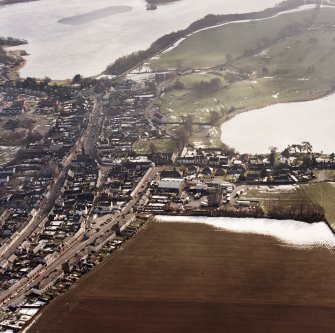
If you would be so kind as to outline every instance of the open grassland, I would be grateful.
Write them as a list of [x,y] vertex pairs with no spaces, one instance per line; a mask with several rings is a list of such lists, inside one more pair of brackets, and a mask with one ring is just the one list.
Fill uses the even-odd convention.
[[50,128],[50,124],[52,120],[51,116],[47,116],[30,114],[23,114],[25,115],[9,116],[0,116],[0,145],[9,146],[20,146],[25,143],[26,143],[26,139],[29,133],[36,131],[44,135],[48,132]]
[[180,81],[183,85],[185,89],[192,89],[194,84],[197,83],[202,82],[200,81],[208,82],[213,79],[218,78],[220,79],[223,84],[225,83],[224,76],[224,72],[214,71],[212,72],[206,72],[196,73],[189,75],[188,75],[181,77]]
[[278,187],[258,186],[251,186],[242,199],[254,201],[258,201],[267,213],[273,210],[288,210],[291,208],[298,207],[302,205],[307,205],[311,203],[311,199],[307,196],[304,190],[300,186],[290,187],[283,188],[279,186]]
[[335,170],[323,170],[319,171],[313,171],[317,178],[322,180],[326,180],[331,182],[335,182]]
[[[166,122],[180,122],[182,118],[190,114],[194,122],[209,123],[213,111],[217,112],[222,116],[233,116],[237,112],[249,110],[281,101],[285,101],[297,99],[302,96],[295,90],[288,91],[277,98],[273,97],[289,82],[285,79],[259,78],[256,80],[244,80],[235,82],[230,85],[218,90],[204,94],[198,94],[194,89],[182,89],[174,90],[161,98],[162,111],[166,118]],[[300,88],[304,85],[304,81],[300,86]]]
[[308,28],[313,24],[333,23],[335,9],[329,8],[322,9],[308,10],[292,13],[285,13],[277,17],[255,21],[230,23],[225,25],[212,28],[195,33],[188,37],[173,49],[160,55],[158,59],[151,60],[150,66],[156,70],[198,68],[206,68],[220,65],[245,55],[255,50],[264,48],[276,41],[284,38],[289,34],[296,34]]
[[[335,8],[325,8],[320,10],[316,9],[281,15],[275,18],[254,22],[230,24],[225,26],[199,32],[189,37],[172,51],[163,54],[161,58],[152,62],[154,68],[170,68],[175,60],[180,58],[179,65],[183,62],[185,68],[204,68],[195,73],[182,76],[179,80],[181,84],[178,88],[173,90],[162,96],[161,101],[161,108],[167,122],[181,122],[187,115],[191,115],[194,122],[206,124],[211,121],[213,112],[217,113],[220,118],[217,123],[226,121],[239,113],[267,106],[276,103],[304,101],[319,98],[334,91],[335,85],[335,79],[331,69],[335,67],[335,30],[333,26],[335,19]],[[220,79],[221,85],[218,89],[203,91],[195,88],[201,81],[208,82],[214,78]],[[220,66],[226,62],[227,52],[229,60],[228,64]],[[212,66],[218,66],[217,68],[205,69]]]
[[68,333],[108,332],[147,333],[193,332],[272,333],[300,333],[333,332],[335,325],[335,286],[333,282],[335,271],[335,257],[332,252],[323,247],[301,249],[285,246],[272,238],[263,236],[230,233],[216,230],[208,225],[150,223],[136,238],[79,282],[79,285],[51,303],[29,332]]
[[176,151],[177,147],[177,143],[175,139],[165,138],[160,139],[147,141],[143,140],[139,140],[133,144],[133,150],[138,154],[149,154],[157,152],[162,153],[172,153]]
[[72,82],[69,80],[51,80],[49,84],[49,85],[58,86],[68,87],[71,86]]
[[296,186],[289,189],[284,187],[284,189],[280,187],[269,188],[268,186],[252,187],[243,197],[243,199],[250,200],[254,200],[259,202],[266,212],[275,211],[280,211],[284,212],[293,209],[298,209],[306,207],[312,203],[319,205],[325,209],[325,214],[328,221],[332,226],[335,231],[335,186],[328,183],[314,183],[306,185]]
[[331,184],[327,183],[318,183],[316,184],[312,184],[303,187],[305,194],[314,202],[318,204],[323,207],[324,207],[326,215],[328,221],[332,226],[335,231],[335,186]]

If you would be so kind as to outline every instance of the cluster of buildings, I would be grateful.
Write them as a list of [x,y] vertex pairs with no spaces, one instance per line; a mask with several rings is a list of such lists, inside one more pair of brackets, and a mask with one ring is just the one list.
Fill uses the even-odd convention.
[[[47,170],[42,169],[47,167],[49,163],[45,163],[45,161],[31,161],[23,159],[16,165],[11,166],[10,171],[6,171],[7,177],[0,186],[0,198],[1,202],[0,211],[1,214],[0,219],[1,232],[0,233],[0,245],[11,239],[15,238],[17,233],[27,225],[35,216],[37,211],[46,201],[50,185],[53,181],[53,176],[51,172],[47,175]],[[2,167],[2,170],[8,170],[8,167]]]
[[34,317],[41,311],[48,302],[48,300],[33,293],[29,297],[22,302],[19,306],[14,306],[10,308],[12,315],[11,317],[0,322],[0,327],[3,327],[1,332],[8,333],[14,333],[18,332],[30,322],[31,322]]
[[139,157],[131,158],[129,157],[124,159],[122,163],[118,163],[111,166],[105,173],[103,182],[100,188],[99,199],[94,212],[99,215],[119,213],[127,204],[131,200],[133,199],[133,191],[140,182],[144,175],[154,164],[151,160],[146,157]]
[[[0,224],[1,228],[0,235],[0,245],[10,241],[35,217],[37,210],[44,207],[49,199],[51,186],[54,184],[57,177],[64,168],[64,162],[71,152],[87,123],[88,114],[92,106],[90,102],[82,96],[74,97],[70,102],[55,102],[55,99],[49,100],[49,104],[47,99],[34,100],[34,104],[30,101],[32,115],[35,111],[41,113],[44,109],[47,113],[52,108],[55,119],[48,127],[48,131],[44,135],[36,136],[37,131],[30,133],[36,138],[20,149],[13,160],[1,166],[0,167]],[[34,99],[38,99],[35,95]]]
[[[67,173],[66,178],[58,196],[50,212],[32,233],[30,237],[19,246],[9,258],[2,258],[0,266],[1,275],[0,284],[0,288],[4,290],[8,290],[14,285],[19,283],[24,279],[30,278],[37,274],[43,269],[45,264],[52,262],[62,250],[64,246],[72,241],[74,237],[82,237],[85,231],[87,218],[92,208],[96,192],[96,186],[98,179],[98,170],[93,160],[81,158],[83,159],[78,158],[71,166]],[[11,218],[19,214],[10,214]]]
[[9,306],[4,314],[5,318],[0,323],[0,332],[9,333],[15,333],[20,331],[29,324],[40,311],[55,297],[63,293],[98,264],[106,257],[114,253],[120,246],[133,237],[144,224],[146,220],[136,219],[127,226],[121,230],[113,231],[111,236],[104,241],[97,243],[95,247],[90,246],[69,261],[64,262],[61,268],[62,272],[55,272],[50,274],[38,288],[32,288],[26,296],[19,303]]
[[266,155],[262,156],[243,154],[244,155],[234,154],[227,156],[222,149],[198,148],[186,147],[174,163],[169,166],[167,170],[161,172],[158,180],[151,183],[147,192],[143,194],[143,199],[137,208],[138,212],[154,214],[174,214],[206,215],[221,214],[236,216],[244,216],[248,214],[252,216],[261,216],[262,212],[258,202],[254,201],[243,200],[241,197],[246,188],[253,186],[266,185],[270,186],[283,185],[291,185],[309,182],[315,179],[313,168],[328,169],[334,169],[334,155],[324,156],[302,151],[290,151],[288,156],[284,157],[282,153],[272,153],[273,157]]
[[34,209],[29,212],[23,208],[19,207],[17,208],[9,209],[4,212],[1,217],[0,228],[0,244],[3,245],[7,239],[13,236],[15,232],[32,219],[35,213]]
[[33,114],[39,107],[40,103],[49,99],[45,92],[30,90],[32,89],[17,89],[13,87],[8,87],[0,89],[0,116],[14,116],[26,114]]
[[[0,126],[0,142],[5,150],[8,151],[8,157],[4,157],[2,164],[8,163],[13,154],[9,154],[13,149],[20,150],[19,156],[24,154],[28,155],[28,149],[35,158],[41,160],[51,156],[64,157],[67,153],[74,145],[85,127],[87,126],[89,113],[93,106],[93,102],[80,95],[74,98],[70,101],[62,102],[53,98],[45,98],[37,93],[37,95],[29,95],[29,99],[26,94],[11,95],[14,100],[8,103],[12,106],[4,107],[1,112],[1,97],[0,100],[0,117],[3,116]],[[15,114],[20,107],[19,115]],[[2,93],[7,97],[6,93]]]
[[51,152],[59,152],[63,153],[67,151],[72,148],[81,134],[83,129],[87,126],[88,121],[88,117],[87,112],[82,112],[78,113],[74,112],[66,115],[63,114],[59,115],[55,121],[54,125],[48,135],[49,145]]
[[192,148],[186,147],[176,162],[177,166],[186,168],[185,174],[190,177],[194,177],[197,175],[206,176],[210,178],[221,177],[225,180],[233,182],[244,182],[248,184],[268,184],[272,185],[291,184],[310,181],[314,177],[309,167],[305,165],[303,160],[298,161],[294,158],[285,158],[280,155],[280,161],[275,163],[271,161],[270,156],[255,156],[247,154],[241,155],[237,154],[227,157],[221,149],[212,149]]
[[95,161],[84,156],[78,156],[77,160],[73,161],[68,170],[66,176],[64,183],[57,198],[46,223],[45,228],[42,234],[42,238],[63,244],[82,228],[85,228],[86,221],[91,212],[97,192],[99,173]]
[[26,100],[22,99],[20,100],[16,100],[10,103],[11,104],[7,106],[3,108],[2,107],[1,115],[4,116],[14,116],[23,114],[29,111],[29,105]]
[[[237,205],[239,209],[241,205],[237,203],[238,194],[234,190],[235,186],[221,179],[212,179],[199,174],[196,177],[190,178],[186,175],[186,168],[175,168],[173,169],[166,169],[161,171],[158,179],[151,182],[150,186],[144,195],[142,200],[137,207],[137,212],[157,215],[158,214],[174,214],[207,215],[211,213],[215,210],[234,210]],[[253,205],[250,205],[246,208],[249,208]]]
[[146,141],[162,138],[162,132],[149,122],[148,118],[145,115],[145,109],[152,101],[155,95],[148,87],[135,85],[132,80],[128,80],[113,86],[105,99],[106,107],[105,118],[102,133],[98,141],[97,148],[98,155],[101,161],[106,164],[113,164],[119,160],[135,154],[134,145],[137,141],[145,140]]

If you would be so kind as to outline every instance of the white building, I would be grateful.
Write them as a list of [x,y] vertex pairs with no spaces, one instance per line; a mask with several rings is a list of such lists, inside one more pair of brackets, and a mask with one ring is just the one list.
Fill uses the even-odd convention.
[[159,190],[167,192],[179,192],[182,187],[185,183],[185,181],[184,179],[176,178],[165,178],[160,180],[158,188]]

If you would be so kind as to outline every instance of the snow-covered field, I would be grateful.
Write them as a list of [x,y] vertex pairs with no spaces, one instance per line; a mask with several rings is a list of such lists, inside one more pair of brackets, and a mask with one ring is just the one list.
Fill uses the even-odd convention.
[[216,228],[238,233],[255,234],[271,236],[285,243],[292,245],[301,247],[318,246],[335,247],[335,237],[329,228],[326,223],[322,222],[309,224],[292,220],[281,220],[263,219],[243,218],[209,217],[165,216],[156,216],[156,220],[160,222],[198,223],[210,225]]
[[270,187],[268,186],[264,186],[262,185],[257,187],[260,193],[284,193],[296,191],[299,186],[294,184],[295,185],[283,185]]

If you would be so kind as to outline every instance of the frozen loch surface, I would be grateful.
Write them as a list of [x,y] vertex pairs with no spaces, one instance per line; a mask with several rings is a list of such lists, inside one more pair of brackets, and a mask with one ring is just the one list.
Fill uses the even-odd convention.
[[29,43],[23,47],[30,55],[27,59],[27,63],[20,72],[23,77],[30,76],[40,77],[49,76],[55,79],[63,79],[70,78],[79,73],[86,76],[99,74],[111,63],[119,57],[141,49],[145,49],[154,41],[163,35],[186,27],[194,21],[203,17],[208,14],[223,14],[241,12],[259,11],[275,5],[279,0],[211,0],[207,1],[197,0],[183,0],[159,7],[158,10],[147,11],[145,0],[41,0],[7,6],[0,8],[0,27],[1,35],[27,39]]
[[238,233],[245,233],[271,236],[285,243],[297,246],[318,246],[335,247],[335,237],[325,222],[313,223],[309,224],[292,220],[279,220],[265,219],[243,218],[232,218],[220,217],[216,218],[210,217],[166,216],[156,216],[156,220],[159,222],[170,222],[197,223],[208,224],[216,228]]
[[276,104],[260,109],[240,114],[229,121],[221,125],[221,141],[234,148],[241,153],[265,153],[269,152],[269,147],[276,147],[281,151],[291,144],[298,144],[304,141],[310,142],[313,146],[313,150],[318,152],[331,153],[335,151],[335,115],[334,111],[335,101],[335,94],[323,98],[318,100],[303,102]]
[[59,20],[58,22],[60,23],[74,25],[84,24],[89,23],[95,20],[115,15],[122,13],[128,12],[132,10],[132,7],[128,6],[111,6],[109,7],[94,11],[84,14],[68,17]]

